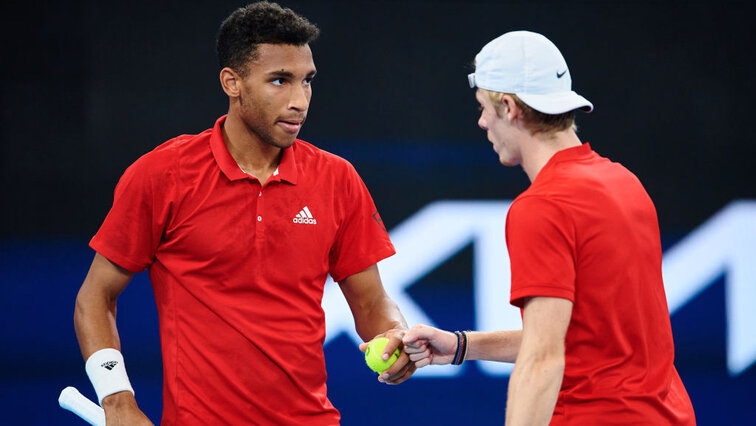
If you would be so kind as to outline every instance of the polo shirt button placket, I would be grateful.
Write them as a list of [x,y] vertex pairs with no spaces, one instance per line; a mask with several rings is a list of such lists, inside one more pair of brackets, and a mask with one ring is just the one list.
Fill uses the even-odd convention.
[[257,212],[257,219],[256,217],[257,222],[255,234],[255,238],[258,240],[264,240],[264,233],[263,210],[263,205],[262,194],[263,190],[261,187],[258,192],[258,196],[256,212]]

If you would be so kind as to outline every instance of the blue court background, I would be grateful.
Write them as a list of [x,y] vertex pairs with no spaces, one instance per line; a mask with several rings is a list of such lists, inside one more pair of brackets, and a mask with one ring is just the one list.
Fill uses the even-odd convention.
[[[300,137],[350,160],[368,185],[389,230],[436,200],[508,200],[528,186],[522,170],[501,168],[476,123],[477,110],[465,78],[474,54],[489,40],[508,30],[529,29],[545,34],[557,43],[567,60],[576,90],[597,105],[591,116],[578,115],[579,135],[603,155],[623,163],[641,179],[657,206],[664,247],[674,245],[735,199],[756,199],[752,107],[756,91],[755,29],[747,1],[593,2],[509,1],[283,1],[319,25],[323,35],[312,47],[318,71],[311,110]],[[73,0],[3,4],[0,15],[3,44],[0,184],[0,424],[21,425],[82,424],[74,416],[57,408],[57,394],[71,384],[91,398],[95,397],[84,371],[73,329],[74,298],[94,254],[86,246],[110,207],[113,188],[124,169],[143,153],[177,134],[201,132],[228,108],[218,84],[213,42],[219,22],[243,1],[108,1]],[[325,346],[331,400],[342,413],[344,425],[493,425],[503,423],[507,378],[486,376],[473,363],[464,365],[464,374],[454,379],[414,378],[399,386],[382,386],[363,364],[361,352],[343,335]],[[724,273],[672,315],[677,367],[692,399],[700,425],[748,425],[756,420],[756,376],[753,365],[734,377],[726,369],[726,290]],[[139,274],[119,300],[118,325],[130,375],[142,407],[154,422],[160,419],[161,370],[155,304],[146,274]],[[471,246],[408,288],[408,293],[439,326],[449,329],[474,328]]]
[[[57,407],[57,395],[64,386],[73,385],[90,398],[95,397],[84,371],[72,326],[73,299],[92,255],[84,240],[50,240],[33,242],[4,242],[0,254],[5,290],[16,296],[2,299],[2,342],[13,342],[3,348],[3,372],[0,384],[5,424],[82,424],[77,418]],[[344,425],[423,424],[451,425],[456,424],[496,425],[503,422],[507,383],[506,378],[487,377],[470,363],[461,377],[452,379],[414,378],[398,386],[381,385],[364,365],[362,354],[345,335],[326,345],[329,394],[332,401],[341,411]],[[730,377],[725,360],[724,284],[720,279],[671,317],[677,352],[676,365],[694,404],[699,424],[752,424],[756,410],[753,403],[756,375],[752,367],[737,377]],[[161,410],[161,372],[156,310],[148,277],[143,273],[137,275],[119,300],[119,328],[131,378],[142,408],[153,421],[159,421]],[[449,281],[459,276],[462,265],[470,264],[472,256],[469,246],[451,260],[458,266],[441,266],[411,288],[410,294],[440,326],[453,329],[471,328],[473,324],[472,292],[469,283]]]

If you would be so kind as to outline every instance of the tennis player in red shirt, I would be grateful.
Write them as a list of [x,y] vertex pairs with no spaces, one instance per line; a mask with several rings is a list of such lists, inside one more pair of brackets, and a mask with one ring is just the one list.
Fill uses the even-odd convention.
[[543,35],[524,31],[506,33],[485,46],[476,57],[476,71],[468,77],[482,111],[478,124],[486,133],[503,166],[521,165],[531,182],[530,187],[513,201],[507,216],[506,238],[511,264],[511,303],[522,310],[523,330],[487,332],[449,332],[422,325],[413,327],[404,337],[405,349],[417,365],[461,363],[466,359],[490,360],[516,363],[509,382],[506,425],[636,425],[695,425],[693,407],[673,363],[674,348],[661,271],[661,248],[655,207],[638,179],[623,166],[602,157],[578,139],[574,124],[575,110],[592,111],[593,105],[571,89],[571,76],[559,49]]
[[[375,263],[395,253],[369,192],[350,163],[296,138],[306,118],[316,70],[309,44],[320,31],[304,18],[274,3],[260,2],[236,10],[222,23],[217,40],[221,86],[229,98],[228,114],[219,118],[213,127],[197,135],[180,135],[139,158],[123,175],[116,188],[112,209],[89,245],[97,252],[76,300],[75,327],[88,372],[109,424],[151,424],[139,409],[125,370],[116,324],[116,299],[135,273],[148,268],[158,309],[164,376],[162,425],[252,424],[261,425],[338,425],[340,416],[327,397],[324,354],[325,320],[321,302],[328,274],[339,284],[353,314],[357,331],[365,341],[380,335],[388,337],[387,354],[399,346],[407,325],[398,308],[385,292]],[[402,383],[416,368],[404,353],[388,371],[387,383]]]

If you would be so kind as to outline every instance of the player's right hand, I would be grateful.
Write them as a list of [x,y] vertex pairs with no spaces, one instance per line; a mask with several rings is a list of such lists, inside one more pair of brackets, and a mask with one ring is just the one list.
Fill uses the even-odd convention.
[[422,325],[416,325],[406,332],[403,338],[404,350],[409,356],[410,360],[415,362],[415,365],[419,368],[429,365],[442,365],[449,364],[453,361],[457,346],[457,339],[456,334],[429,326],[420,324]]
[[147,416],[138,408],[134,395],[131,392],[126,391],[113,394],[102,399],[102,406],[105,412],[106,422],[107,426],[123,426],[127,425],[148,426],[154,426]]

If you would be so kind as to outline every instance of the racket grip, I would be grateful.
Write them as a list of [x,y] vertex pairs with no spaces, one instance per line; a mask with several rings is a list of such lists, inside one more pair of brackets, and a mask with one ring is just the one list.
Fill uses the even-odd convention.
[[77,415],[92,425],[99,426],[106,426],[104,410],[99,406],[82,395],[75,387],[69,386],[61,391],[58,401],[61,407]]

